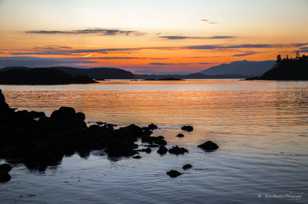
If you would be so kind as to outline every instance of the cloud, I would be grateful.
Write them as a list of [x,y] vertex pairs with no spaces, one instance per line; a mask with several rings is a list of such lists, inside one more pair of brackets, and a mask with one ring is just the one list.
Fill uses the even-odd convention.
[[145,33],[137,31],[129,30],[111,29],[93,28],[95,29],[91,29],[73,30],[35,30],[25,31],[25,33],[30,34],[52,35],[62,34],[63,35],[86,35],[93,34],[107,36],[114,36],[118,35],[133,36],[137,36],[144,35]]
[[218,35],[214,36],[208,37],[208,39],[231,39],[238,38],[236,36],[226,35]]
[[156,62],[151,62],[153,63],[149,63],[148,65],[159,66],[170,66],[185,65],[207,65],[214,64],[216,63],[202,62],[190,62],[184,63],[186,62],[180,63],[172,63]]
[[189,46],[185,47],[188,49],[199,50],[212,50],[219,49],[223,50],[230,49],[263,49],[279,48],[292,47],[296,47],[305,45],[308,43],[295,43],[291,44],[243,44],[225,45],[197,45]]
[[[36,47],[31,50],[26,50],[4,51],[14,56],[18,56],[41,55],[76,55],[92,53],[102,53],[106,54],[111,53],[132,53],[144,50],[184,50],[182,49],[191,50],[230,50],[253,49],[261,49],[284,48],[292,48],[303,49],[308,47],[302,47],[308,44],[308,43],[294,43],[290,44],[233,44],[229,45],[221,44],[202,44],[196,45],[184,46],[148,47],[114,48],[109,48],[87,49],[72,49],[68,47],[54,46],[49,49],[46,47]],[[254,53],[247,53],[237,54],[238,56],[242,56]]]
[[15,66],[28,66],[32,67],[45,66],[56,66],[71,65],[86,66],[95,63],[94,61],[86,60],[87,59],[61,58],[43,58],[33,57],[27,56],[29,57],[24,56],[26,57],[0,57],[0,67]]
[[199,62],[199,64],[204,65],[208,65],[217,64],[217,63],[203,62]]
[[170,40],[179,40],[196,39],[214,39],[212,40],[217,39],[232,39],[236,38],[236,36],[224,35],[219,35],[207,37],[195,36],[188,36],[176,35],[173,35],[169,36],[160,36],[160,38]]
[[205,18],[200,20],[203,22],[207,22],[206,23],[211,24],[214,25],[212,24],[217,24],[217,22],[211,21],[209,19]]
[[149,65],[162,66],[169,66],[174,64],[171,63],[167,63],[155,62],[151,62],[153,63],[149,63]]
[[89,49],[50,49],[42,48],[44,49],[38,48],[37,47],[32,50],[27,50],[15,51],[11,52],[11,55],[17,55],[21,56],[26,55],[72,55],[77,54],[96,53],[105,53],[105,54],[114,52],[121,53],[126,52],[124,53],[130,52],[144,50],[148,50],[173,49],[180,49],[176,47],[143,47],[123,48],[109,48]]
[[246,51],[236,54],[234,54],[233,57],[243,57],[257,54],[260,52],[250,51]]
[[[88,59],[95,60],[164,60],[169,58],[165,58],[149,57],[142,57],[126,56],[103,56],[101,57],[87,57]],[[79,58],[82,59],[84,58]]]

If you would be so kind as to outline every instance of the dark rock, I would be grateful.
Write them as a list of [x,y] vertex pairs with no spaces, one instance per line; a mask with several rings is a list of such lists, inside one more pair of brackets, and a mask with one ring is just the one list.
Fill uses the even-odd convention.
[[6,174],[10,172],[12,168],[9,164],[1,164],[0,167],[0,174],[5,173],[6,173]]
[[1,174],[0,172],[0,183],[5,183],[11,180],[11,176],[8,174]]
[[10,170],[11,172],[12,167],[8,164],[1,164],[0,167],[0,183],[4,183],[10,181],[11,177],[9,174]]
[[184,134],[180,133],[176,136],[179,138],[183,138],[184,136]]
[[183,170],[187,170],[192,168],[192,165],[190,164],[185,164],[182,168]]
[[6,103],[5,98],[1,90],[0,91],[0,109],[9,109],[9,105]]
[[133,156],[133,159],[139,159],[143,158],[139,155],[135,155],[137,156]]
[[144,149],[144,152],[149,154],[153,151],[149,148],[145,148],[147,149]]
[[181,155],[189,152],[186,148],[175,146],[173,147],[170,149],[169,148],[169,153],[172,154],[177,155]]
[[[145,127],[140,127],[134,124],[128,126],[116,128],[114,124],[102,123],[91,125],[87,125],[85,113],[76,112],[74,108],[68,107],[62,107],[52,112],[51,116],[46,116],[44,113],[24,110],[18,111],[9,107],[1,91],[0,92],[0,131],[1,135],[0,150],[0,160],[5,160],[15,164],[22,164],[31,170],[44,172],[49,167],[57,167],[62,161],[64,157],[77,154],[82,158],[87,159],[91,153],[98,151],[103,153],[109,160],[117,161],[124,157],[139,159],[138,152],[152,153],[152,148],[160,147],[157,152],[162,155],[167,153],[168,149],[164,146],[168,143],[163,136],[152,136],[153,130],[157,127],[153,123]],[[10,168],[6,165],[2,165],[2,180],[7,180],[10,178],[8,174]],[[188,152],[185,148],[175,147],[169,152],[176,155]],[[139,150],[140,146],[148,148]]]
[[167,175],[172,178],[175,178],[183,174],[175,170],[171,170],[167,172]]
[[142,142],[150,144],[155,144],[161,146],[163,146],[167,144],[167,143],[164,138],[163,136],[154,137],[154,136],[152,137],[144,137],[142,138]]
[[160,146],[158,150],[157,149],[157,153],[161,155],[165,155],[168,151],[168,149],[164,146]]
[[185,127],[184,125],[181,129],[184,131],[191,132],[193,131],[193,126],[187,125]]
[[158,126],[152,123],[153,124],[148,125],[148,127],[150,130],[154,130],[158,129]]
[[209,152],[217,150],[219,147],[217,144],[211,141],[208,141],[198,146],[200,148],[204,150],[205,151]]

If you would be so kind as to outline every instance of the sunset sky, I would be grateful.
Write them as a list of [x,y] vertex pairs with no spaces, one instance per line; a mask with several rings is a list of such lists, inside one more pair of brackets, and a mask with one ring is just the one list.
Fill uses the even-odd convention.
[[0,0],[0,67],[17,65],[34,66],[69,66],[92,67],[104,66],[125,68],[137,73],[182,73],[195,72],[222,63],[243,60],[254,60],[258,61],[273,59],[279,53],[293,55],[297,51],[308,52],[308,0],[260,0],[256,1],[248,0]]

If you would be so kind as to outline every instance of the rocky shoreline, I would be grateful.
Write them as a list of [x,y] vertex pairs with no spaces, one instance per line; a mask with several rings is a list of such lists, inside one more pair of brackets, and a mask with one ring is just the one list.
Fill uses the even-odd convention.
[[[62,107],[55,111],[48,117],[43,112],[27,111],[25,110],[19,111],[12,108],[6,103],[4,96],[0,89],[0,140],[0,160],[4,160],[11,166],[18,164],[24,164],[29,170],[44,171],[50,166],[58,166],[64,158],[76,154],[83,158],[87,158],[91,152],[96,150],[101,151],[106,155],[108,159],[116,161],[122,158],[128,158],[141,159],[140,152],[150,153],[154,151],[161,155],[169,154],[180,155],[190,152],[182,147],[175,146],[168,148],[168,144],[163,136],[153,136],[153,131],[158,128],[154,123],[144,127],[138,126],[134,124],[124,127],[118,127],[112,124],[99,122],[95,124],[90,125],[85,122],[86,117],[84,113],[76,112],[72,107]],[[0,182],[11,180],[8,173],[11,169],[6,165],[5,169],[10,169],[6,172],[0,170]],[[211,142],[199,147],[203,149],[211,151],[219,148]],[[184,126],[183,131],[193,131],[193,126]],[[173,175],[167,175],[174,177]]]

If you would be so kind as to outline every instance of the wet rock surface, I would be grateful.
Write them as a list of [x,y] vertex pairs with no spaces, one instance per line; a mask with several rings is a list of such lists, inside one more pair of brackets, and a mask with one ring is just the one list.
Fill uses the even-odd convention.
[[168,152],[171,154],[178,155],[182,155],[186,153],[189,153],[189,151],[185,148],[177,146],[172,147],[171,150],[170,148]]
[[181,138],[185,137],[184,136],[184,134],[180,133],[179,134],[178,133],[176,137]]
[[0,167],[0,183],[4,183],[10,181],[11,177],[9,174],[10,170],[11,172],[12,167],[8,164],[1,164]]
[[209,152],[217,150],[219,147],[217,144],[211,141],[208,141],[198,146],[200,148],[207,152]]
[[183,174],[175,170],[171,170],[167,172],[167,175],[172,178],[175,178]]
[[164,146],[160,146],[158,150],[157,149],[157,153],[161,155],[165,155],[168,151],[168,149]]
[[187,164],[183,165],[182,169],[184,170],[188,170],[192,168],[193,166],[190,164]]
[[192,132],[194,130],[193,126],[189,125],[186,125],[181,128],[183,131],[189,132]]

